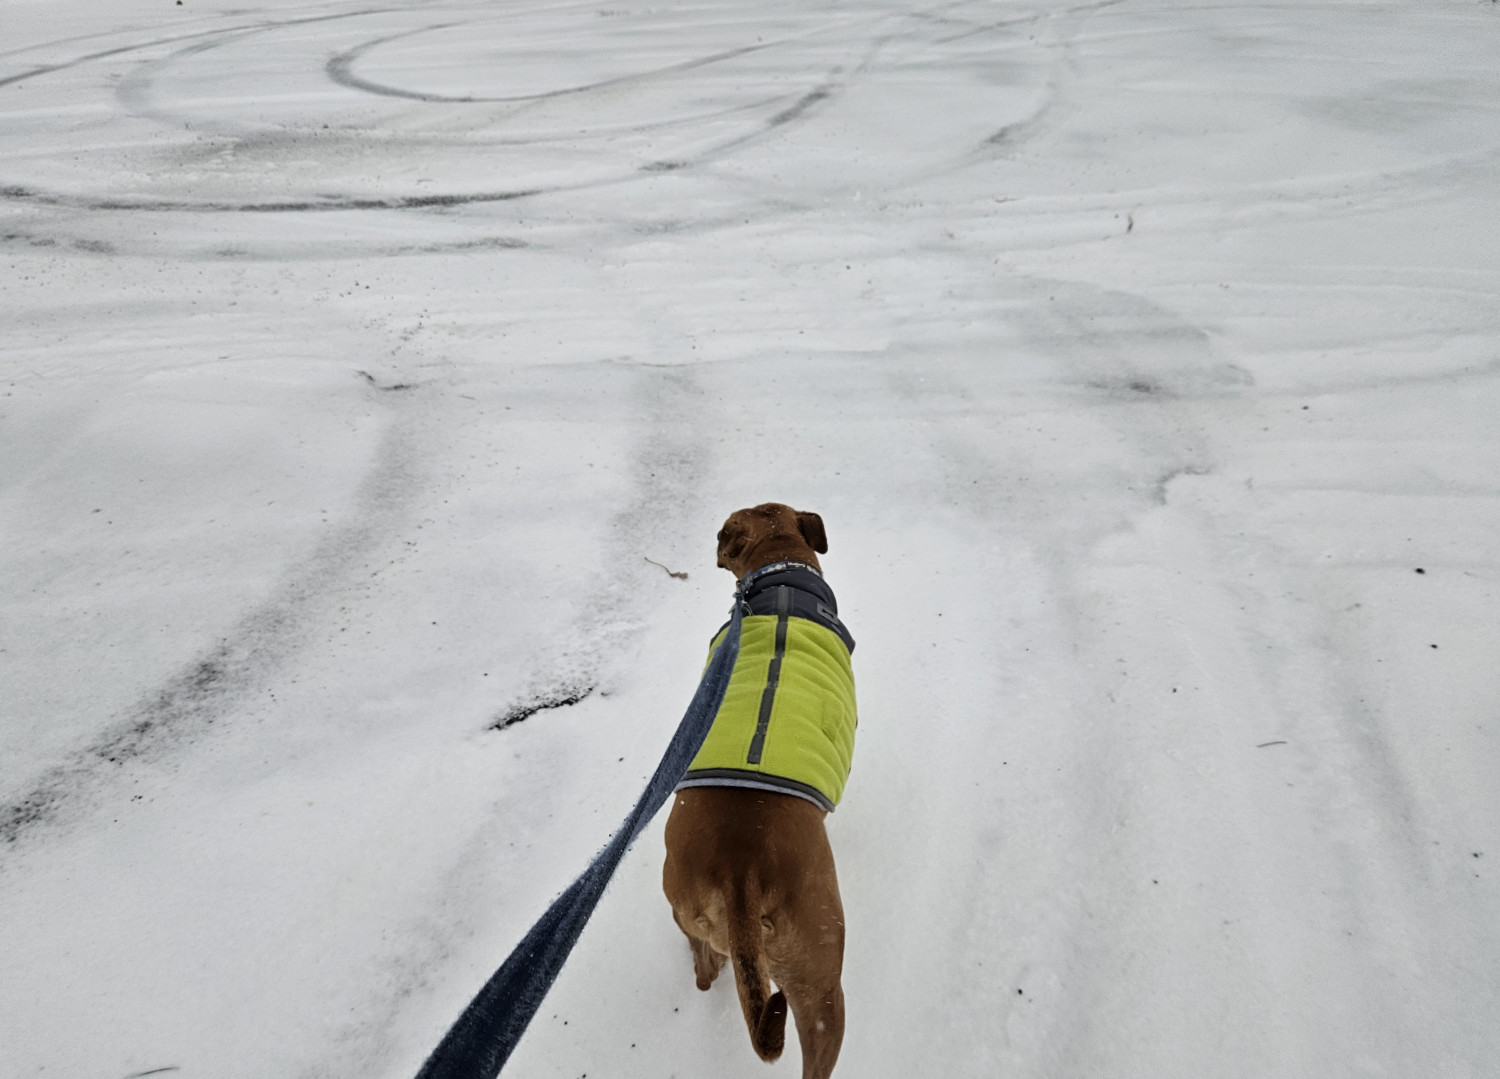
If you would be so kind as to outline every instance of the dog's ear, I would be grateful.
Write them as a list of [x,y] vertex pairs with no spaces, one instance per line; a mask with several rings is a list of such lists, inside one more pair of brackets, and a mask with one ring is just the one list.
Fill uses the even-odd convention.
[[810,547],[818,554],[826,553],[828,549],[826,535],[822,519],[818,514],[809,512],[796,512],[796,519],[799,530]]
[[730,569],[727,559],[736,557],[743,551],[745,538],[742,529],[731,530],[727,525],[717,534],[717,554],[716,565],[720,568]]

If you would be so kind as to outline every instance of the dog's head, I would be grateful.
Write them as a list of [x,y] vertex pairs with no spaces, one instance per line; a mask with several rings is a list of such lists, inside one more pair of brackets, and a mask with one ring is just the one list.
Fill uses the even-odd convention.
[[729,516],[718,534],[717,565],[730,571],[737,579],[766,565],[785,560],[804,562],[821,569],[816,555],[828,551],[822,518],[817,513],[799,512],[781,503],[766,503],[750,508],[738,510]]

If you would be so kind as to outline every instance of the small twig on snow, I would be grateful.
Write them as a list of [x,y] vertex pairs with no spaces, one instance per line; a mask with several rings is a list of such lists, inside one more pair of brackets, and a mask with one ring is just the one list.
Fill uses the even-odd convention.
[[677,579],[684,580],[688,579],[688,573],[684,571],[674,571],[662,564],[647,557],[646,561],[663,569],[671,577]]

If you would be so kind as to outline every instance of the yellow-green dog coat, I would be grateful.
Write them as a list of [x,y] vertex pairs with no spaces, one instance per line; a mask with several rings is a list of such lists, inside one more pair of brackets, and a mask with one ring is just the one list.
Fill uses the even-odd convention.
[[[833,593],[812,567],[789,562],[757,572],[743,598],[749,612],[743,617],[740,649],[728,688],[706,739],[678,788],[701,786],[742,786],[801,796],[830,811],[840,802],[851,764],[857,720],[854,684],[850,658],[854,642],[838,619]],[[727,626],[714,637],[709,654],[722,640]]]

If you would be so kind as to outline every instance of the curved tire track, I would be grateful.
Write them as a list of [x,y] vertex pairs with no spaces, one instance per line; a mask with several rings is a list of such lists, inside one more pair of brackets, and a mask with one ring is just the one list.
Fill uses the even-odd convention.
[[388,430],[372,467],[361,482],[352,518],[319,543],[277,586],[271,597],[242,617],[226,635],[195,657],[100,738],[37,777],[21,794],[0,805],[0,845],[13,848],[37,829],[60,826],[106,799],[133,767],[154,765],[191,749],[229,719],[237,704],[273,686],[278,669],[297,654],[309,637],[312,619],[339,590],[354,580],[404,517],[420,488],[421,475],[413,432],[398,418]]

